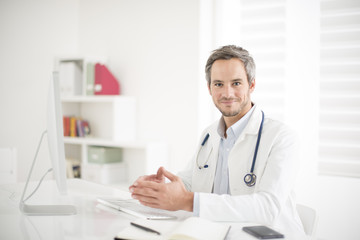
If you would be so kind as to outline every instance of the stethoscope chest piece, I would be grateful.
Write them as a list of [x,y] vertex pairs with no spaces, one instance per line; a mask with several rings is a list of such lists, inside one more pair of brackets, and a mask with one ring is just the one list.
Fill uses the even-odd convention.
[[254,171],[255,163],[258,151],[260,141],[261,137],[264,120],[264,113],[262,110],[262,118],[259,129],[258,134],[257,140],[254,153],[253,160],[250,173],[246,174],[244,177],[244,181],[247,186],[250,187],[254,186],[256,183],[256,176],[254,173]]
[[208,168],[208,165],[206,164],[203,166],[199,166],[197,167],[201,170],[203,168]]
[[250,174],[246,174],[244,178],[244,181],[248,187],[251,187],[255,185],[256,181],[256,175],[253,173],[248,173]]

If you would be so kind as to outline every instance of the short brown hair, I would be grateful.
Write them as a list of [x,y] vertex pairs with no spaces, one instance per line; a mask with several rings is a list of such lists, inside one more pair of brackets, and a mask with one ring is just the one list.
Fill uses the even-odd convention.
[[234,45],[228,45],[219,48],[213,51],[211,55],[209,57],[206,64],[205,69],[206,79],[209,85],[210,85],[211,81],[211,71],[213,63],[217,60],[223,59],[224,60],[229,60],[233,58],[236,58],[242,61],[245,67],[247,78],[250,85],[255,78],[255,74],[256,68],[255,63],[253,59],[250,55],[248,51],[240,47],[238,47]]

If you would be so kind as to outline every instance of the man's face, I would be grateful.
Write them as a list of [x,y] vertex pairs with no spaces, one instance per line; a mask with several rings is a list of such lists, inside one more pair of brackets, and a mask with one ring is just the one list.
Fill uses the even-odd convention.
[[213,63],[211,71],[211,82],[209,86],[209,91],[214,103],[224,117],[230,118],[239,119],[247,113],[251,107],[251,99],[249,94],[253,92],[255,85],[255,80],[249,85],[244,65],[239,59],[233,58],[229,60],[217,60]]

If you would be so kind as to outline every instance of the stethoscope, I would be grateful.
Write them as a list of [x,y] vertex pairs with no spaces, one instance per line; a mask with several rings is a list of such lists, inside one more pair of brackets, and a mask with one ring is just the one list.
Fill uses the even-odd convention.
[[[250,172],[244,176],[244,181],[247,186],[250,187],[254,186],[256,182],[256,175],[254,174],[254,170],[257,154],[260,142],[262,131],[264,119],[264,113],[262,110],[262,120],[259,128],[257,140],[255,148],[255,152],[254,152],[252,164]],[[208,167],[209,156],[208,158],[205,162],[203,166],[199,165],[198,161],[198,157],[201,149],[203,148],[210,136],[210,135],[211,134],[207,133],[201,144],[201,146],[198,151],[197,155],[196,162],[197,165],[200,170],[204,168],[208,168],[209,166]]]

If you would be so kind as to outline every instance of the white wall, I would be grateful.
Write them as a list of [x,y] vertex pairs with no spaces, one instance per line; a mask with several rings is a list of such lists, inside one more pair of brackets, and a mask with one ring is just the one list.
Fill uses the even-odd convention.
[[[197,135],[198,45],[199,1],[187,0],[150,0],[119,0],[49,1],[43,0],[31,1],[0,1],[0,107],[1,111],[0,138],[0,146],[12,146],[18,148],[19,175],[17,180],[24,181],[42,132],[46,127],[46,108],[47,88],[53,65],[53,56],[70,54],[99,55],[108,57],[110,69],[119,80],[124,94],[135,96],[138,101],[138,139],[163,141],[169,143],[169,169],[176,171],[184,166],[193,153]],[[33,178],[38,179],[50,165],[48,159],[47,144],[44,140]]]
[[[24,181],[29,170],[41,133],[46,129],[46,105],[48,84],[53,66],[53,56],[61,52],[77,52],[78,26],[78,2],[73,0],[55,1],[36,0],[32,1],[10,0],[0,1],[0,131],[0,147],[16,147],[18,151],[18,180]],[[48,157],[46,140],[41,149],[34,175],[34,179],[38,179],[51,166]]]
[[196,142],[197,126],[198,58],[199,5],[198,1],[188,0],[151,0],[137,0],[133,1],[125,0],[86,0],[80,1],[79,22],[79,50],[81,54],[104,55],[109,57],[109,67],[118,78],[124,94],[136,96],[138,103],[138,112],[137,135],[140,140],[160,140],[168,143],[170,152],[170,168],[175,172],[182,168],[192,155],[194,146]]
[[356,178],[352,178],[329,176],[319,176],[312,179],[312,182],[307,181],[307,179],[299,179],[299,183],[303,182],[302,189],[298,189],[298,201],[316,209],[319,216],[317,235],[319,240],[339,240],[337,239],[355,240],[360,239],[360,232],[358,227],[360,220],[360,180]]

